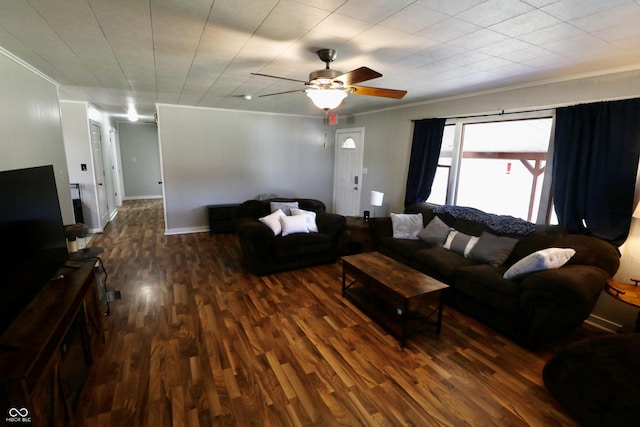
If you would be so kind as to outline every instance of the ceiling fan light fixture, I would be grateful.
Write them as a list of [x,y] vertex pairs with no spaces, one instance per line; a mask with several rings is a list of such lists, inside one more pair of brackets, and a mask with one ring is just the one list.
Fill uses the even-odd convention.
[[314,89],[308,89],[306,92],[307,96],[311,99],[315,106],[321,109],[334,109],[340,105],[342,101],[346,98],[348,94],[347,91],[340,90]]
[[127,117],[129,121],[134,122],[138,121],[139,117],[139,116],[135,107],[136,106],[130,105],[127,112]]

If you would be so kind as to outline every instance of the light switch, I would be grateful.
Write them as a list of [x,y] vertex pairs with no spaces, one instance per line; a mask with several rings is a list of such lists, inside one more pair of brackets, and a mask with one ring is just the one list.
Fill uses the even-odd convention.
[[81,164],[81,170],[83,171],[87,171],[87,164]]

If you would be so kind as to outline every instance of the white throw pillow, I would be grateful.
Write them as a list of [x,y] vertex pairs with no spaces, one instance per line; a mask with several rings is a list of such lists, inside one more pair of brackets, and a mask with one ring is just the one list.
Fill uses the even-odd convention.
[[391,218],[394,238],[417,240],[419,239],[418,234],[424,227],[422,213],[412,214],[399,214],[391,213]]
[[260,218],[259,217],[259,221],[263,223],[269,227],[273,231],[274,235],[278,235],[282,232],[282,228],[279,218],[285,216],[281,209],[279,209],[264,217]]
[[306,216],[302,215],[296,216],[284,216],[280,217],[280,221],[282,228],[282,236],[286,236],[290,234],[301,233],[308,233],[307,220]]
[[523,258],[511,266],[504,274],[503,278],[510,280],[516,280],[535,272],[554,268],[558,268],[564,265],[576,252],[573,248],[547,248],[533,253]]
[[293,216],[304,215],[306,218],[308,231],[314,233],[318,232],[318,228],[316,222],[316,212],[295,208],[291,208],[291,213]]

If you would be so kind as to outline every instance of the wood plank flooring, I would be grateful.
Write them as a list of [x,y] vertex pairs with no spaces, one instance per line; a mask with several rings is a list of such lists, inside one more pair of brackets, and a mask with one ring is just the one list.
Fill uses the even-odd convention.
[[105,319],[108,333],[106,353],[94,364],[77,411],[79,426],[397,426],[567,426],[576,425],[544,388],[541,377],[542,367],[556,349],[570,341],[604,333],[584,325],[564,341],[531,353],[476,321],[445,305],[441,336],[429,332],[410,338],[405,348],[341,296],[341,267],[339,263],[261,277],[255,277],[242,268],[238,242],[234,234],[212,236],[207,233],[165,236],[161,200],[125,202],[114,220],[93,244],[104,248],[103,260],[109,274],[108,287],[121,290],[122,300],[111,302],[111,315]]

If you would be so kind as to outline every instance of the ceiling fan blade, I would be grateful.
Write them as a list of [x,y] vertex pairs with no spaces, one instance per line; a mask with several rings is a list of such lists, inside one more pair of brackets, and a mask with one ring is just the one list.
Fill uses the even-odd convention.
[[382,77],[382,74],[375,71],[367,67],[362,67],[343,74],[333,79],[338,80],[343,82],[345,86],[350,86],[357,83],[377,78]]
[[349,86],[354,89],[353,94],[360,95],[373,96],[390,98],[397,99],[401,99],[406,95],[407,91],[405,90],[398,90],[381,88],[362,86]]
[[307,89],[300,89],[296,90],[293,90],[281,92],[275,93],[271,93],[257,96],[259,97],[263,97],[277,95],[285,94],[289,93],[302,92],[306,90]]
[[267,77],[296,82],[305,83],[303,84],[308,84],[308,82],[300,80],[284,77],[270,75],[266,74],[258,73],[250,73],[251,75]]

